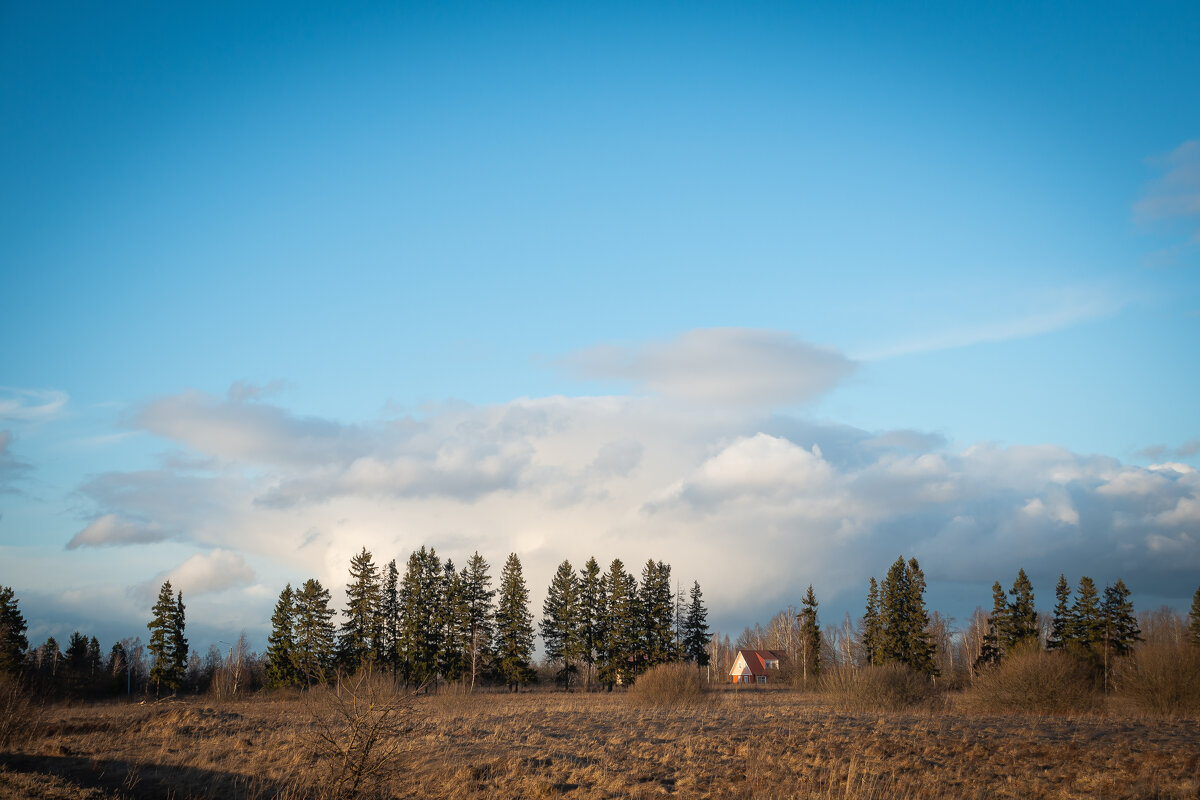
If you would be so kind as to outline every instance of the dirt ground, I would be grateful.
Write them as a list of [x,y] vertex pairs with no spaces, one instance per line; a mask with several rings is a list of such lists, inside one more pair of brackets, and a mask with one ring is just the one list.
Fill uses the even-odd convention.
[[[916,713],[846,713],[816,695],[750,689],[724,692],[702,705],[669,709],[640,708],[628,694],[538,693],[421,696],[407,700],[374,746],[376,755],[394,748],[394,757],[371,765],[359,789],[391,797],[568,798],[792,798],[1200,798],[1200,719],[1142,717],[1117,710],[1077,716],[988,716],[945,710]],[[44,707],[34,735],[0,753],[0,796],[30,798],[306,798],[329,796],[340,767],[322,733],[342,744],[353,732],[308,697],[262,695],[238,702],[218,703],[202,698],[143,704],[107,703]]]

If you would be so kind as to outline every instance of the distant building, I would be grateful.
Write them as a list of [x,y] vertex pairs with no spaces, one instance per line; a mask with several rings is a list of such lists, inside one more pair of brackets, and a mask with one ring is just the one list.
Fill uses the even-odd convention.
[[759,650],[739,649],[729,673],[734,684],[768,684],[768,676],[773,674],[776,679],[782,655],[770,650]]

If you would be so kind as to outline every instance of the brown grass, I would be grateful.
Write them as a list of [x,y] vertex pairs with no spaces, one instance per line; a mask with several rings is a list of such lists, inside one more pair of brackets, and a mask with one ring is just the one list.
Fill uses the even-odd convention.
[[677,709],[701,707],[710,704],[717,693],[708,690],[703,684],[700,673],[694,665],[681,663],[669,663],[655,666],[639,677],[629,693],[630,700],[637,706],[650,708]]
[[[478,693],[468,696],[414,698],[406,729],[391,736],[400,764],[379,788],[384,796],[435,800],[439,798],[726,798],[1007,798],[1072,800],[1076,798],[1195,798],[1200,790],[1200,741],[1197,718],[1087,714],[1071,716],[978,715],[949,710],[938,712],[848,712],[819,694],[776,691],[720,691],[721,701],[701,707],[665,710],[639,708],[623,693]],[[287,694],[259,696],[235,702],[176,701],[147,705],[100,704],[53,707],[36,737],[0,755],[0,795],[35,798],[263,798],[308,799],[329,766],[310,743],[318,726],[300,698]]]
[[1000,665],[981,670],[965,698],[967,705],[986,712],[1011,712],[1041,714],[1064,714],[1091,711],[1102,701],[1095,680],[1088,667],[1077,658],[1063,651],[1020,650],[1009,654]]
[[935,710],[941,705],[942,696],[929,678],[905,666],[896,663],[859,669],[831,669],[822,676],[821,687],[841,710],[865,712],[876,711],[899,711],[920,709]]
[[1115,691],[1136,707],[1149,713],[1173,715],[1195,714],[1200,712],[1200,648],[1186,643],[1177,645],[1167,644],[1148,645],[1138,648],[1133,655],[1121,662],[1115,672]]

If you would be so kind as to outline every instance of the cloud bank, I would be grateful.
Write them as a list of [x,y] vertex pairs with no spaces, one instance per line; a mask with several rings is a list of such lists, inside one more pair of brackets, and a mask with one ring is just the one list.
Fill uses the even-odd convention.
[[1200,566],[1200,474],[1185,464],[1165,463],[1143,468],[1050,446],[950,446],[939,437],[914,431],[871,431],[749,412],[718,414],[664,397],[527,398],[490,406],[446,404],[417,415],[354,425],[302,416],[249,395],[219,397],[190,392],[151,401],[138,418],[141,425],[179,448],[155,470],[99,474],[80,489],[95,511],[68,547],[143,546],[166,540],[194,545],[200,553],[167,573],[191,594],[246,587],[255,578],[243,555],[269,560],[292,582],[311,575],[340,588],[350,556],[365,545],[382,564],[426,543],[459,562],[477,549],[497,567],[510,550],[521,554],[537,608],[542,590],[559,561],[620,558],[636,566],[651,557],[671,561],[681,582],[699,579],[720,620],[753,620],[792,601],[810,581],[824,597],[859,590],[901,553],[919,556],[930,580],[979,585],[981,604],[993,579],[1008,580],[1020,566],[1049,583],[1059,571],[1105,579],[1120,575],[1138,592],[1189,598]]

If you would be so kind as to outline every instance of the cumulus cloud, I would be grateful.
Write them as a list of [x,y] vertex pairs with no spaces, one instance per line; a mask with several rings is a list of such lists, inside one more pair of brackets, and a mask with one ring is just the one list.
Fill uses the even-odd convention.
[[51,389],[26,389],[10,387],[0,387],[0,419],[25,422],[36,422],[48,420],[58,415],[63,409],[68,401],[68,395],[64,392]]
[[627,381],[642,390],[667,397],[696,402],[744,406],[773,406],[808,402],[831,389],[854,370],[855,363],[836,350],[811,345],[783,332],[740,328],[715,328],[691,330],[670,340],[631,345],[605,345],[577,351],[562,362],[572,372],[582,378]]
[[222,592],[230,588],[251,586],[255,578],[255,573],[240,554],[226,550],[216,549],[209,552],[194,554],[174,568],[158,575],[142,587],[142,594],[154,595],[163,582],[169,580],[173,588],[187,596],[195,596]]
[[[343,586],[349,557],[366,545],[381,563],[427,544],[459,562],[477,549],[497,565],[510,550],[521,554],[537,607],[540,591],[560,561],[621,558],[634,567],[650,557],[671,561],[680,580],[699,579],[720,622],[753,619],[795,600],[788,587],[813,582],[824,595],[857,591],[901,553],[919,556],[930,579],[977,584],[984,602],[991,582],[1024,568],[1050,582],[1060,572],[1124,578],[1136,590],[1190,597],[1200,558],[1194,531],[1200,511],[1200,474],[1184,464],[1166,463],[1144,468],[1047,445],[950,447],[940,436],[911,431],[867,431],[784,416],[729,413],[655,397],[528,398],[490,406],[455,404],[425,408],[420,416],[374,421],[360,427],[304,418],[262,400],[245,401],[191,394],[156,401],[159,410],[185,408],[184,419],[199,419],[206,437],[155,417],[156,430],[179,448],[156,469],[98,475],[79,488],[96,513],[68,546],[119,545],[168,539],[203,546],[207,554],[177,568],[198,588],[245,585],[254,578],[236,552],[259,556],[285,581],[314,576],[333,587]],[[297,449],[273,440],[294,425],[311,438]]]

